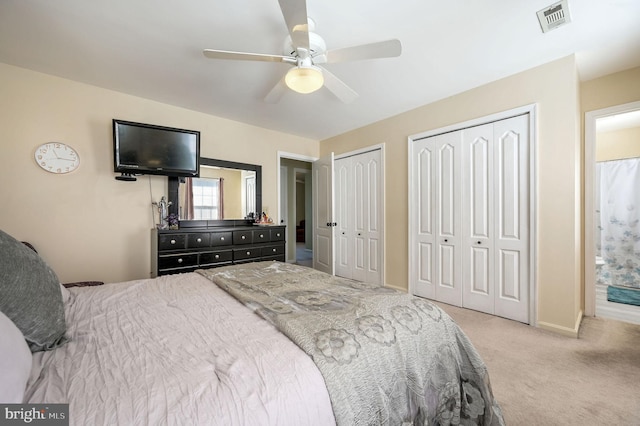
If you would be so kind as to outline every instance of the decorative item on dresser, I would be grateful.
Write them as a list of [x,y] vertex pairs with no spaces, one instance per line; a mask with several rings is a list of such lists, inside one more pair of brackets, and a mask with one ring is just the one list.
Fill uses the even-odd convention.
[[285,261],[285,226],[264,225],[258,226],[247,220],[204,220],[181,222],[179,230],[161,229],[153,229],[151,246],[152,256],[151,262],[152,270],[152,277],[177,273],[190,272],[200,268],[209,268],[242,263],[271,260]]

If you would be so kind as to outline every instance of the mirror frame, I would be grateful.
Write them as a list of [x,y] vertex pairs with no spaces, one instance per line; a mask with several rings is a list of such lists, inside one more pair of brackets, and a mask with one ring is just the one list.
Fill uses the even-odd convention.
[[[199,162],[199,166],[209,166],[250,171],[254,171],[256,175],[256,187],[255,191],[256,195],[256,209],[258,213],[262,213],[262,179],[261,172],[262,166],[258,165],[208,158],[204,157],[200,157]],[[178,190],[180,181],[180,177],[168,177],[168,200],[172,203],[169,207],[169,213],[173,213],[178,214],[179,208],[179,197]],[[241,218],[227,219],[232,221],[243,220]],[[192,222],[189,220],[181,220],[181,222]]]

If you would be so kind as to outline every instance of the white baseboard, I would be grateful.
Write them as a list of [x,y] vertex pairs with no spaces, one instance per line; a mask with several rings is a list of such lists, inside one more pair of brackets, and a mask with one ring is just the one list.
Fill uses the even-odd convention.
[[393,289],[406,293],[409,291],[405,288],[398,287],[393,285],[385,284],[384,287],[392,288]]
[[569,337],[578,338],[578,334],[580,325],[583,317],[583,312],[581,309],[578,314],[573,328],[562,326],[556,324],[548,323],[542,321],[538,321],[537,326],[540,328]]

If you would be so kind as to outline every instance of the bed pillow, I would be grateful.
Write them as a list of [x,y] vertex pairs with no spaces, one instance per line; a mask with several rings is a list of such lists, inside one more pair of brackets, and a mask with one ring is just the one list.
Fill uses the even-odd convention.
[[14,323],[24,336],[32,352],[52,349],[63,344],[65,340],[64,336],[66,329],[63,301],[58,278],[38,254],[7,234],[0,230],[0,310]]
[[32,365],[32,355],[22,333],[7,316],[0,312],[0,378],[0,403],[6,404],[17,403],[22,403],[27,382]]

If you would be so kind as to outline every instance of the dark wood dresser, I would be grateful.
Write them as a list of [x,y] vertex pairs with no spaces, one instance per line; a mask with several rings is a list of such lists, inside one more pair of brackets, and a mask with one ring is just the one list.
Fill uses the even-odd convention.
[[243,221],[192,221],[187,227],[181,223],[179,230],[163,230],[153,229],[151,241],[151,276],[155,277],[161,275],[188,272],[201,268],[209,268],[241,263],[270,260],[285,261],[285,226],[267,226],[253,225]]

